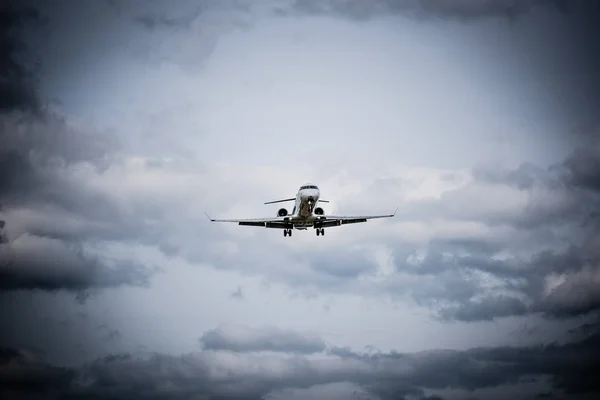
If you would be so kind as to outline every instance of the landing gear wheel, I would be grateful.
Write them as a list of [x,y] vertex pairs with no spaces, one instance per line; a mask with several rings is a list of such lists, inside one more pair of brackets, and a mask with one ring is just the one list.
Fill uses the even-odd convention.
[[317,228],[316,231],[316,235],[319,236],[323,236],[325,234],[324,229],[325,228]]
[[287,233],[288,233],[287,229],[284,229],[283,232],[284,237],[287,237]]
[[321,233],[320,232],[321,236],[324,236],[325,234],[324,228],[322,228],[320,229]]
[[316,231],[316,235],[319,236],[320,234],[321,233],[319,228],[317,228]]
[[291,237],[292,235],[292,231],[290,228],[288,231],[288,236]]

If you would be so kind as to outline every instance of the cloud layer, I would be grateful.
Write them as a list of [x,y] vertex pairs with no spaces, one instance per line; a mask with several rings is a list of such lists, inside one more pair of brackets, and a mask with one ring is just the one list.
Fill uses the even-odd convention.
[[[62,368],[50,365],[33,354],[11,349],[2,349],[0,361],[0,380],[7,393],[17,395],[44,393],[56,398],[72,398],[78,396],[101,399],[106,398],[174,399],[195,397],[240,399],[279,398],[293,391],[309,391],[319,386],[353,382],[353,391],[368,398],[388,399],[409,398],[423,399],[444,398],[432,396],[431,391],[462,390],[464,395],[486,395],[482,390],[504,390],[503,385],[537,381],[539,395],[552,388],[573,398],[600,389],[595,377],[600,366],[594,352],[599,340],[597,333],[576,342],[562,345],[556,344],[526,348],[501,347],[491,348],[475,348],[464,351],[436,350],[417,353],[356,353],[346,349],[330,347],[319,357],[288,356],[306,348],[306,339],[302,333],[246,328],[245,332],[239,331],[238,345],[213,345],[201,352],[179,355],[151,354],[143,356],[128,354],[107,356],[77,368]],[[204,343],[217,343],[214,330],[203,334]],[[329,398],[335,398],[336,392],[345,389],[333,387]],[[263,343],[280,343],[276,346],[258,344],[258,340]],[[260,353],[264,350],[281,354]],[[510,390],[503,395],[511,395]]]
[[[357,398],[367,399],[514,398],[526,387],[532,396],[591,396],[600,389],[596,382],[600,285],[600,145],[597,128],[576,136],[566,129],[597,119],[591,47],[564,45],[586,22],[568,15],[583,2],[535,1],[266,1],[151,2],[144,6],[121,1],[81,2],[68,0],[61,7],[5,8],[0,16],[0,96],[0,296],[8,322],[0,335],[9,344],[0,350],[0,392],[14,398],[198,398],[202,399]],[[284,239],[279,231],[213,224],[203,214],[227,217],[275,216],[277,207],[264,207],[262,202],[291,196],[305,180],[319,184],[329,214],[363,214],[400,210],[394,219],[332,229],[323,238],[306,231]],[[517,342],[507,331],[514,328],[529,336],[527,345],[497,345]],[[583,49],[585,66],[566,66]],[[38,69],[29,67],[42,54],[45,58]],[[557,330],[538,335],[541,325]],[[90,301],[73,303],[71,293]],[[59,103],[46,104],[58,92]],[[495,345],[474,348],[476,342]],[[76,356],[80,346],[88,355]]]
[[308,13],[328,13],[361,20],[375,16],[401,14],[421,18],[455,18],[463,20],[470,20],[489,17],[505,17],[511,20],[532,8],[542,5],[553,5],[563,12],[569,3],[561,0],[527,0],[515,2],[510,0],[494,0],[482,2],[475,0],[462,0],[449,2],[442,0],[370,0],[366,1],[354,0],[332,0],[328,1],[308,0],[295,0],[293,5],[296,10]]

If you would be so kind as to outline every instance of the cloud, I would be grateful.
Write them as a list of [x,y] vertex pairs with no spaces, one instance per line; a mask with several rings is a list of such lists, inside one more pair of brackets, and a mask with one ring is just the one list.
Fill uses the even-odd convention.
[[[139,245],[157,248],[168,255],[206,266],[237,271],[284,283],[294,291],[315,294],[347,293],[406,301],[433,308],[434,314],[446,320],[478,321],[536,312],[556,318],[585,314],[599,306],[594,281],[598,267],[594,251],[594,223],[583,226],[598,209],[596,183],[598,157],[597,146],[579,150],[563,163],[550,168],[527,164],[511,169],[479,166],[470,170],[429,171],[422,176],[399,164],[390,169],[388,178],[368,184],[371,177],[359,171],[349,184],[341,173],[329,178],[327,190],[337,195],[346,212],[369,209],[365,199],[378,198],[388,206],[403,205],[395,220],[381,224],[370,222],[359,228],[348,226],[340,236],[333,233],[316,245],[296,241],[283,244],[266,242],[272,257],[264,258],[264,237],[276,233],[229,226],[206,225],[202,211],[243,216],[265,211],[248,204],[259,204],[278,190],[301,173],[262,167],[239,169],[180,158],[150,157],[135,147],[125,149],[112,135],[94,130],[52,110],[44,110],[41,116],[23,112],[15,106],[1,117],[0,184],[1,218],[4,222],[2,252],[4,289],[32,288],[80,290],[84,288],[147,284],[154,269],[136,262],[109,257],[111,245]],[[169,13],[164,2],[154,8],[126,11],[130,19],[138,15],[137,28],[153,28],[146,38],[164,34],[165,51],[172,52],[171,39],[181,45],[182,59],[206,56],[196,42],[202,36],[210,46],[225,29],[246,24],[249,10],[237,3],[221,8],[215,6],[198,14]],[[383,5],[395,13],[417,13],[435,16],[483,16],[504,14],[504,10],[520,11],[543,2],[395,2],[298,2],[295,7],[360,16],[374,16]],[[224,204],[222,199],[241,199],[245,202]],[[573,297],[569,288],[578,288],[580,295]],[[178,35],[187,35],[185,45]],[[170,150],[167,141],[160,150]],[[184,29],[161,31],[176,26]]]
[[[537,313],[553,318],[563,318],[590,313],[600,307],[597,278],[600,267],[597,227],[599,196],[593,184],[600,172],[595,166],[600,160],[600,155],[595,145],[574,150],[564,161],[543,169],[527,163],[510,170],[478,166],[471,171],[471,178],[433,198],[407,204],[399,217],[401,226],[419,225],[430,229],[428,238],[413,245],[400,243],[393,245],[395,271],[403,279],[391,277],[384,285],[390,292],[408,294],[420,304],[432,307],[436,315],[447,320],[475,321]],[[402,279],[411,284],[404,285]]]
[[[155,268],[110,258],[91,249],[120,242],[155,247],[171,257],[181,257],[193,263],[208,263],[217,268],[239,270],[251,275],[277,280],[296,291],[315,294],[350,293],[378,297],[391,295],[396,301],[412,300],[433,310],[435,315],[445,320],[478,321],[537,312],[553,318],[585,314],[599,307],[593,279],[598,268],[597,235],[589,216],[598,211],[596,193],[580,185],[566,162],[543,168],[528,164],[512,169],[475,168],[439,186],[439,192],[420,196],[426,185],[411,187],[400,168],[395,172],[402,185],[364,186],[360,189],[373,198],[388,190],[384,198],[397,195],[403,205],[395,219],[386,224],[368,223],[353,235],[349,227],[342,236],[328,236],[328,247],[311,247],[310,253],[295,247],[273,246],[271,258],[265,260],[260,238],[273,233],[207,223],[203,210],[229,209],[226,214],[242,216],[260,212],[258,208],[238,208],[222,204],[222,198],[239,198],[239,191],[251,187],[274,191],[265,182],[265,169],[246,169],[246,174],[233,177],[230,169],[204,166],[190,160],[123,156],[110,139],[63,122],[51,124],[47,132],[56,132],[57,141],[35,142],[34,137],[44,131],[41,122],[5,125],[30,135],[32,139],[8,140],[10,150],[0,159],[11,165],[19,162],[23,168],[4,170],[8,177],[0,192],[5,206],[0,216],[7,223],[3,231],[13,249],[3,256],[23,260],[43,260],[42,256],[23,256],[45,246],[62,255],[72,254],[60,272],[76,271],[75,265],[89,265],[90,270],[63,277],[64,287],[104,287],[122,284],[145,285]],[[33,282],[46,289],[61,286],[33,273],[43,268],[7,269],[11,276],[11,287]],[[366,206],[352,203],[361,198],[360,192],[347,197],[346,211]],[[559,293],[574,284],[583,293],[576,299]],[[213,182],[228,182],[215,192]],[[246,204],[265,200],[248,198]],[[48,272],[57,265],[48,263]],[[448,172],[435,171],[440,177]]]
[[240,29],[245,30],[253,24],[249,10],[252,3],[243,1],[224,2],[196,1],[181,1],[175,9],[168,1],[158,1],[148,6],[140,13],[137,7],[131,8],[127,2],[121,5],[121,13],[124,7],[129,8],[127,14],[137,26],[142,27],[145,32],[151,34],[140,38],[135,52],[152,61],[165,62],[175,62],[183,68],[190,68],[190,72],[197,70],[208,58],[213,52],[222,36]]
[[181,2],[177,9],[170,8],[168,2],[157,2],[153,5],[154,11],[149,11],[132,19],[138,23],[143,27],[151,31],[158,29],[190,29],[194,21],[204,12],[214,9],[215,4],[204,1],[199,2]]
[[568,178],[570,183],[576,186],[596,192],[600,194],[600,140],[596,139],[589,146],[581,147],[565,160],[564,165],[569,174]]
[[2,393],[9,398],[26,398],[19,395],[27,396],[27,398],[41,398],[40,396],[44,396],[43,398],[52,398],[69,391],[70,386],[77,373],[72,369],[55,366],[48,364],[35,354],[30,352],[17,350],[9,348],[0,347],[0,388]]
[[330,0],[326,1],[312,0],[295,0],[293,6],[296,11],[312,14],[331,14],[359,20],[365,19],[386,14],[401,14],[421,18],[433,18],[440,17],[455,18],[463,20],[470,20],[488,17],[505,17],[512,20],[517,16],[536,6],[543,5],[555,5],[559,11],[566,11],[567,2],[560,0],[525,0],[516,2],[511,0],[493,0],[489,1],[467,0],[452,1],[438,0],[371,0],[367,1],[355,0]]
[[[599,339],[598,332],[582,340],[564,344],[553,344],[531,347],[500,347],[474,348],[462,351],[436,350],[413,353],[400,353],[396,352],[364,354],[350,351],[338,351],[333,347],[328,355],[317,357],[246,353],[246,349],[221,351],[214,349],[176,356],[153,353],[146,356],[127,354],[110,355],[78,367],[68,368],[57,367],[13,349],[5,349],[0,352],[0,375],[4,387],[10,388],[15,392],[31,390],[32,386],[19,385],[24,382],[35,382],[46,390],[70,398],[76,396],[92,398],[126,398],[133,395],[137,398],[188,398],[192,397],[246,399],[267,397],[274,398],[288,390],[309,388],[346,382],[351,384],[366,397],[375,396],[380,399],[405,398],[427,399],[427,390],[463,390],[467,393],[485,390],[503,390],[509,396],[511,386],[530,380],[538,383],[541,392],[571,395],[589,395],[600,392],[600,386],[595,378],[599,365],[596,352]],[[251,337],[257,331],[247,330],[239,336]],[[335,386],[330,386],[329,396],[335,396]]]
[[32,22],[39,21],[39,13],[35,10],[10,7],[2,8],[1,48],[2,56],[2,105],[0,115],[0,215],[1,224],[0,228],[0,290],[30,289],[53,290],[65,289],[80,292],[90,288],[100,288],[124,285],[146,285],[154,268],[142,266],[133,261],[120,261],[89,251],[90,237],[109,239],[107,232],[115,232],[124,227],[110,226],[120,213],[118,206],[103,194],[89,190],[76,179],[77,171],[94,171],[98,173],[118,159],[119,145],[114,136],[94,131],[68,118],[55,109],[45,106],[39,98],[33,73],[24,66],[31,54],[20,54],[23,31]]
[[0,260],[2,267],[0,271],[0,290],[25,289],[57,290],[64,289],[76,291],[83,291],[89,288],[103,288],[124,285],[147,286],[152,270],[131,262],[123,261],[111,264],[106,260],[86,253],[78,244],[26,234],[20,236],[10,243],[2,245],[9,247],[1,249]]
[[268,327],[256,330],[234,325],[225,325],[213,330],[208,331],[203,334],[200,340],[205,350],[227,350],[237,352],[258,352],[262,351],[279,352],[286,352],[302,354],[309,354],[321,352],[325,349],[325,343],[320,339],[311,335],[288,330],[283,330],[273,327]]
[[0,216],[5,223],[2,230],[4,239],[0,247],[0,258],[2,281],[0,289],[84,290],[88,288],[124,285],[146,285],[153,269],[133,262],[113,262],[105,256],[93,252],[89,248],[90,241],[113,240],[123,234],[126,223],[119,224],[119,218],[122,213],[118,205],[103,193],[91,190],[77,179],[78,171],[101,173],[107,162],[118,150],[111,137],[94,132],[88,132],[48,109],[40,114],[13,111],[0,115],[0,136],[3,146],[0,150],[0,203],[3,207]]
[[19,29],[39,22],[39,16],[35,9],[25,8],[19,8],[10,3],[0,8],[0,110],[20,109],[33,110],[38,107],[38,100],[36,91],[34,71],[28,68],[21,62],[26,48],[18,33]]

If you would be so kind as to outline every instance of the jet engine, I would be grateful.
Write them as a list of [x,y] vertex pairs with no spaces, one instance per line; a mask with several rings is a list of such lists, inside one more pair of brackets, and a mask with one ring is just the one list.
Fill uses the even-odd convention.
[[316,207],[314,211],[314,214],[317,215],[322,215],[324,214],[324,210],[320,207]]
[[280,217],[284,217],[288,215],[288,211],[284,208],[282,208],[278,210],[278,216]]

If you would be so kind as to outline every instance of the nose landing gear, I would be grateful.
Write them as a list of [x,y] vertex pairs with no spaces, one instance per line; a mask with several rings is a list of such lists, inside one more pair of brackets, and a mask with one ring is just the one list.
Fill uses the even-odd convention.
[[325,235],[325,233],[324,228],[317,228],[316,231],[316,235],[318,236],[322,235],[321,236]]

